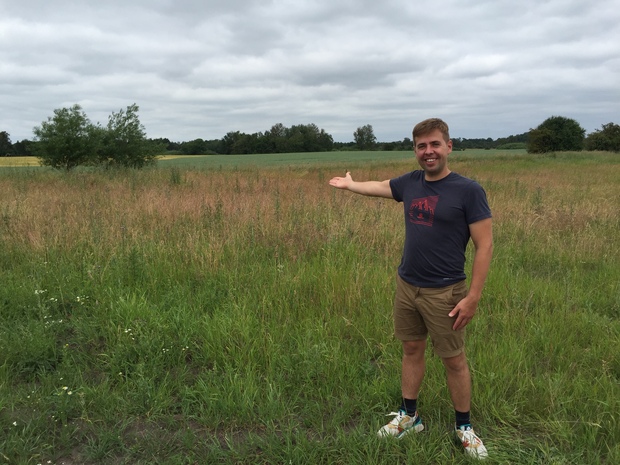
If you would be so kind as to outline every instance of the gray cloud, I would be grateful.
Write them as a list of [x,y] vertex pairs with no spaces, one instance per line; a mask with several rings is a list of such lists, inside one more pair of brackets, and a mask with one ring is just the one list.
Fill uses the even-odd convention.
[[610,121],[620,123],[620,0],[602,0],[595,3],[576,0],[466,2],[462,0],[419,1],[319,0],[298,3],[292,0],[126,1],[89,2],[24,0],[0,4],[0,129],[9,132],[13,141],[32,137],[32,129],[53,114],[54,109],[80,103],[92,121],[105,123],[109,114],[135,102],[140,106],[140,116],[149,136],[182,140],[220,138],[229,131],[258,132],[280,122],[286,125],[315,123],[341,141],[350,141],[357,126],[372,124],[380,141],[408,138],[412,124],[431,115],[446,118],[455,137],[498,137],[525,132],[553,114],[576,118],[589,132]]

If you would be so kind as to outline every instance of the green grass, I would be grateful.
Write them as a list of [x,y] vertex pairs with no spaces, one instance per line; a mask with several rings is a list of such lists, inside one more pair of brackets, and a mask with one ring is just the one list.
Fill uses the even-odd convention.
[[[413,167],[411,156],[387,160],[352,158],[299,159],[270,163],[188,164],[173,159],[143,172],[82,170],[66,174],[43,168],[6,169],[0,176],[0,463],[132,464],[251,463],[381,464],[404,463],[455,464],[469,463],[451,439],[452,412],[441,362],[430,353],[419,406],[429,430],[399,442],[378,440],[374,434],[400,400],[400,347],[391,334],[391,307],[395,274],[402,247],[402,206],[394,202],[360,197],[330,188],[326,182],[344,168],[352,170],[356,179],[387,179]],[[482,182],[494,213],[495,257],[478,315],[468,329],[468,351],[474,382],[473,420],[491,453],[488,463],[611,464],[620,462],[620,235],[620,166],[617,156],[605,154],[558,154],[550,157],[465,152],[452,154],[452,169]]]
[[[325,166],[332,164],[350,164],[371,162],[381,164],[412,159],[412,151],[406,151],[348,151],[297,153],[267,154],[237,155],[164,155],[160,156],[157,163],[158,167],[170,167],[188,169],[235,169],[253,167],[270,167],[293,166],[299,167],[320,165]],[[525,155],[526,151],[521,149],[505,150],[498,150],[468,149],[470,150],[453,152],[453,159],[465,159],[512,158]],[[38,157],[0,157],[0,172],[9,170],[16,171],[28,168],[50,169],[39,165]]]
[[[350,164],[371,162],[380,164],[412,160],[412,150],[406,151],[348,151],[274,154],[242,155],[201,155],[164,157],[158,161],[158,166],[174,166],[188,168],[219,168],[224,169],[228,168],[255,167],[302,166],[313,166],[319,164],[326,167],[330,164]],[[525,155],[525,150],[481,150],[454,151],[452,157],[460,159],[469,159],[474,158],[483,159],[496,157],[509,158]]]

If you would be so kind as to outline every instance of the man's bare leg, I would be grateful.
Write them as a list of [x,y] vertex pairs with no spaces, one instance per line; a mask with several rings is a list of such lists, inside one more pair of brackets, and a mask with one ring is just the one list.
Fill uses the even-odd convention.
[[403,341],[403,352],[402,363],[401,384],[402,394],[403,398],[412,399],[417,399],[425,373],[425,358],[426,340],[421,340],[417,341]]
[[446,358],[442,359],[446,370],[447,384],[451,397],[452,402],[455,410],[461,412],[469,412],[471,407],[471,377],[466,357],[464,351],[455,357]]

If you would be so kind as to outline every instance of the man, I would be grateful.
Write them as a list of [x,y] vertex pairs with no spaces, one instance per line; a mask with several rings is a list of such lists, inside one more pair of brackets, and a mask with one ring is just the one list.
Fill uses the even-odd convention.
[[[413,130],[414,153],[421,168],[391,180],[358,182],[353,180],[350,173],[330,180],[331,186],[363,195],[390,198],[404,203],[405,239],[403,255],[398,271],[393,317],[395,336],[402,341],[403,350],[401,387],[403,400],[395,418],[379,430],[379,437],[392,436],[400,438],[409,433],[422,431],[424,426],[417,410],[417,399],[424,376],[426,339],[430,336],[434,351],[442,360],[446,370],[447,384],[455,411],[455,431],[469,456],[482,459],[487,457],[487,450],[472,428],[470,420],[471,388],[470,373],[464,349],[465,328],[475,315],[490,265],[493,247],[491,214],[484,190],[474,181],[452,172],[448,167],[448,157],[453,149],[447,124],[438,118],[433,118],[418,123]],[[466,245],[471,237],[475,250],[470,284],[468,290],[464,270]]]

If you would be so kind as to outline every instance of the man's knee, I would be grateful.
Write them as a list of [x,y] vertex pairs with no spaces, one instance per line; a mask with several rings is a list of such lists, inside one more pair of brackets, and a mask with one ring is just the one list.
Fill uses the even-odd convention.
[[426,346],[426,340],[415,340],[413,341],[402,341],[403,349],[403,356],[413,356],[422,354],[423,356]]
[[468,370],[468,364],[467,359],[465,355],[465,352],[461,352],[460,354],[456,356],[443,358],[442,360],[446,369],[453,372],[459,372]]

